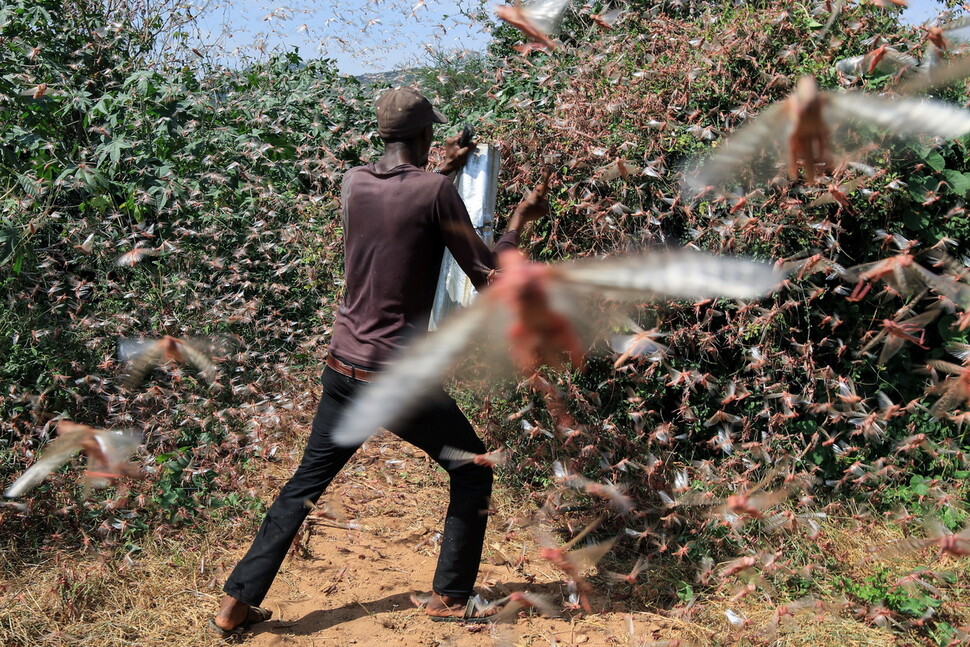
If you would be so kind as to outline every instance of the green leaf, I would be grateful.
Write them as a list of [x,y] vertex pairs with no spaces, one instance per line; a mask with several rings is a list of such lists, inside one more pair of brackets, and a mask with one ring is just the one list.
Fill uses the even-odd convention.
[[28,176],[21,174],[16,174],[17,180],[23,190],[30,196],[34,198],[40,198],[40,191],[37,184]]
[[918,496],[925,496],[929,494],[930,490],[927,484],[927,479],[917,475],[911,477],[910,486],[911,491]]
[[932,182],[930,178],[917,176],[909,179],[907,179],[907,190],[914,201],[923,202],[926,198],[927,194],[931,189]]
[[[916,231],[920,231],[926,228],[930,223],[929,218],[926,212],[922,210],[908,210],[901,215],[901,219],[904,225],[911,230]],[[921,201],[926,198],[922,196],[918,197],[914,195],[914,199]]]
[[148,70],[139,70],[130,75],[128,79],[124,83],[122,87],[127,88],[134,84],[139,93],[146,95],[155,89],[152,81],[154,77],[154,73]]
[[946,166],[945,158],[936,150],[932,150],[924,158],[926,163],[932,168],[937,171],[942,171]]
[[19,233],[11,227],[0,228],[0,266],[8,263],[15,255],[19,238]]
[[966,197],[970,191],[970,174],[950,169],[942,171],[944,176],[954,192],[962,197]]
[[683,602],[688,603],[696,597],[693,587],[688,582],[680,581],[677,586],[677,594],[679,599]]

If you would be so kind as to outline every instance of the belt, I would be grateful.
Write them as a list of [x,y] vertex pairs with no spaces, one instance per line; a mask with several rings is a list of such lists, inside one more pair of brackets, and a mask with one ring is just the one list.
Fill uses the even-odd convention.
[[368,382],[374,381],[378,377],[378,372],[362,369],[343,362],[332,354],[329,354],[326,361],[326,365],[338,373],[356,380]]

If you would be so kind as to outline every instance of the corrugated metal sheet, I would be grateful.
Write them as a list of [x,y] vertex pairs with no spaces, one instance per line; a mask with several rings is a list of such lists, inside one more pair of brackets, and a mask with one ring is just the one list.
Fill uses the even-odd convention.
[[[500,159],[497,149],[486,144],[479,144],[469,157],[465,166],[456,178],[456,187],[468,211],[473,225],[486,244],[492,246],[494,239],[493,225]],[[446,250],[443,259],[429,329],[433,330],[455,309],[468,306],[473,300],[476,292],[470,281],[457,264],[451,254]]]

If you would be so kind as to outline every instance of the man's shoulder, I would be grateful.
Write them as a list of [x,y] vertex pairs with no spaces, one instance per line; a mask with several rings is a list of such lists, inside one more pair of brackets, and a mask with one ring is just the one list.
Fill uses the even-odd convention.
[[448,176],[409,165],[399,169],[396,175],[413,190],[418,191],[423,194],[444,195],[457,194],[454,184]]
[[346,188],[354,178],[362,173],[366,173],[367,167],[365,166],[357,166],[359,167],[354,167],[345,171],[342,177],[341,181],[342,185]]
[[411,165],[408,165],[400,168],[400,173],[407,176],[408,181],[420,182],[432,185],[439,185],[443,186],[453,184],[448,176]]
[[371,176],[377,179],[389,179],[395,177],[404,177],[410,182],[420,182],[435,185],[452,185],[450,178],[439,173],[425,170],[409,164],[400,166],[387,173],[379,173],[372,163],[351,168],[345,172],[344,178],[362,174]]
[[345,179],[361,173],[368,173],[373,174],[373,169],[372,165],[363,165],[359,166],[353,167],[344,172],[344,177]]
[[454,190],[455,186],[453,180],[448,176],[440,173],[428,171],[424,171],[424,175],[428,176],[427,182],[443,188],[447,187]]

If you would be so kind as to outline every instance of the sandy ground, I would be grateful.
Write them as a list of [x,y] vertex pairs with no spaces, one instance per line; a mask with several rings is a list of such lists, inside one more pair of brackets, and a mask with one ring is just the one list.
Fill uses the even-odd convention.
[[[338,478],[321,507],[339,520],[321,519],[300,538],[301,548],[292,552],[263,605],[273,611],[273,620],[253,628],[244,641],[253,646],[397,645],[406,647],[452,645],[548,645],[575,646],[704,644],[708,642],[675,619],[631,609],[624,604],[622,591],[627,585],[612,587],[599,582],[592,600],[593,615],[563,608],[568,598],[566,575],[539,557],[532,533],[526,530],[507,534],[509,518],[522,512],[513,508],[531,505],[500,489],[495,495],[498,512],[491,518],[479,583],[480,595],[495,600],[515,591],[543,592],[561,612],[558,618],[523,612],[511,623],[480,625],[433,622],[414,602],[429,593],[447,498],[447,475],[418,450],[386,434],[364,448]],[[339,524],[343,520],[360,524],[361,530],[348,530],[323,524]]]

